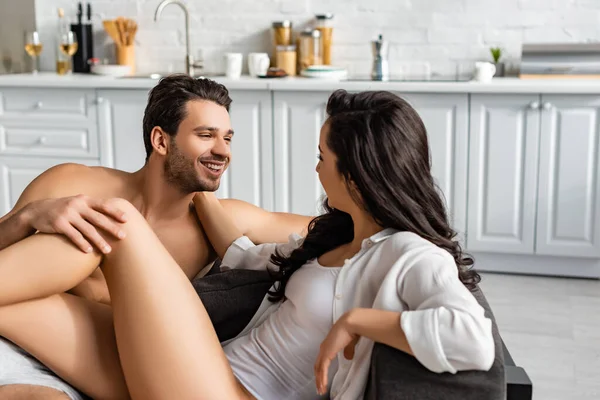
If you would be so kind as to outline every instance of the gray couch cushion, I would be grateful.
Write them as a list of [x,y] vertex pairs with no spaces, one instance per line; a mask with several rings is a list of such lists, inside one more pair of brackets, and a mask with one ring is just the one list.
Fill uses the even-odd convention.
[[210,317],[220,341],[224,341],[236,336],[250,321],[259,307],[265,295],[273,283],[267,271],[235,270],[230,270],[218,273],[210,273],[203,277],[194,279],[192,283],[204,305]]

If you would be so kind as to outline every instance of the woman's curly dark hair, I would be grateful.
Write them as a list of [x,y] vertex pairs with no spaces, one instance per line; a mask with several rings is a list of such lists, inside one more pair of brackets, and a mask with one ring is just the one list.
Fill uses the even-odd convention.
[[[445,205],[432,175],[430,155],[426,129],[418,113],[404,100],[390,92],[380,91],[350,93],[339,89],[330,96],[327,107],[329,133],[327,139],[327,145],[337,158],[337,169],[347,182],[353,182],[358,191],[354,198],[382,227],[413,232],[449,252],[455,260],[459,278],[469,289],[473,289],[480,280],[480,276],[472,267],[474,260],[462,250],[454,231],[449,224]],[[323,206],[325,213],[311,220],[307,235],[301,245],[288,256],[273,254],[270,261],[279,268],[272,273],[277,285],[269,294],[272,301],[284,300],[286,285],[291,275],[308,261],[353,240],[353,221],[349,214],[329,207],[325,198]]]

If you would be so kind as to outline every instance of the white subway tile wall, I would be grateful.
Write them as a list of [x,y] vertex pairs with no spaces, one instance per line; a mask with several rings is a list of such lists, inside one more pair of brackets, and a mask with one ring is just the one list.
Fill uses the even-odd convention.
[[[502,46],[509,73],[517,71],[523,42],[592,42],[600,40],[600,0],[232,0],[184,0],[190,10],[192,52],[195,57],[202,56],[206,72],[223,73],[223,54],[232,51],[247,53],[259,51],[271,51],[271,22],[289,18],[296,29],[310,25],[315,13],[334,12],[333,64],[346,67],[352,75],[369,75],[372,59],[369,42],[381,34],[390,42],[390,70],[392,74],[419,74],[428,73],[451,77],[469,74],[475,61],[491,59],[489,47]],[[154,12],[161,0],[92,0],[95,35],[95,56],[114,62],[114,45],[103,31],[101,20],[122,16],[136,19],[139,25],[136,41],[136,60],[138,72],[184,72],[185,41],[183,12],[175,6],[168,7],[159,21],[154,23]],[[75,19],[76,2],[72,0],[36,0],[36,21],[43,38],[49,43],[55,38],[57,7],[63,7],[70,18]],[[55,53],[50,50],[43,53],[41,59],[42,70],[54,70]]]

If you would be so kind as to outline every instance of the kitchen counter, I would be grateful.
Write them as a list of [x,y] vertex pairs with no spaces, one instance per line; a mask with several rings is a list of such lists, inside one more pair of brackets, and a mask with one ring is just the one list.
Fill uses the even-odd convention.
[[[295,77],[291,78],[268,79],[252,78],[245,76],[239,79],[229,79],[223,76],[210,76],[210,78],[224,84],[229,90],[257,90],[330,91],[340,88],[353,91],[372,90],[385,90],[416,93],[509,93],[513,94],[524,93],[583,94],[600,94],[600,80],[523,80],[516,78],[497,78],[488,83],[444,81],[401,81],[387,82],[365,81],[334,81]],[[40,73],[36,75],[28,74],[20,74],[0,75],[0,87],[96,88],[101,89],[149,89],[156,85],[157,80],[148,78],[117,78],[84,74],[75,74],[67,76],[58,76],[53,73]]]

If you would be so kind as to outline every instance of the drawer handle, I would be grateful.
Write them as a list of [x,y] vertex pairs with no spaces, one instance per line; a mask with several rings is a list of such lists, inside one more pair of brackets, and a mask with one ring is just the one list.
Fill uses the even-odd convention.
[[43,107],[43,103],[40,101],[39,101],[35,104],[35,108],[37,109],[41,109]]
[[47,138],[43,136],[38,139],[38,144],[41,145],[45,145],[47,142]]

